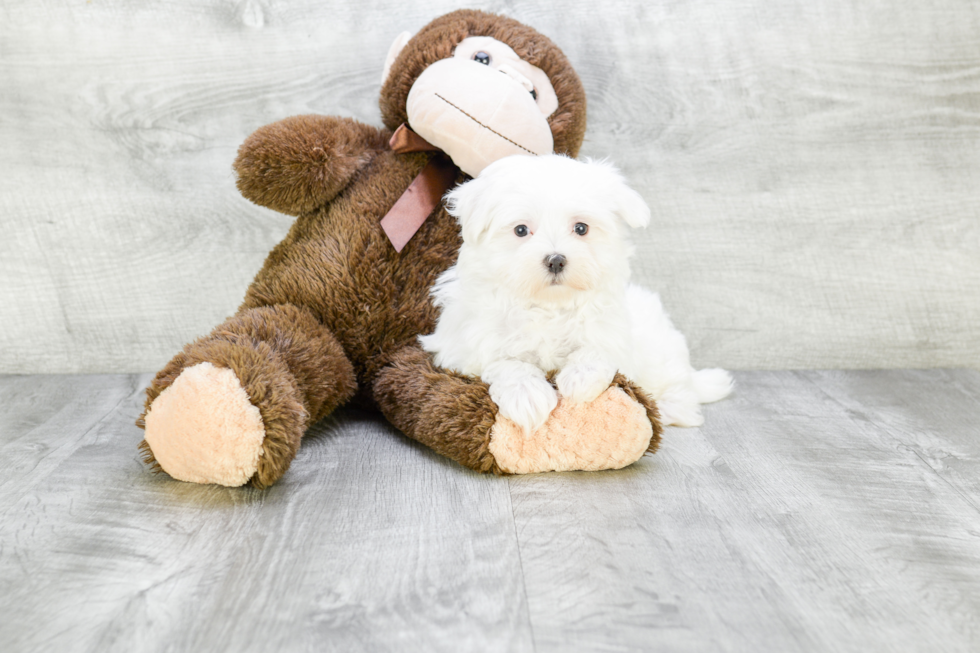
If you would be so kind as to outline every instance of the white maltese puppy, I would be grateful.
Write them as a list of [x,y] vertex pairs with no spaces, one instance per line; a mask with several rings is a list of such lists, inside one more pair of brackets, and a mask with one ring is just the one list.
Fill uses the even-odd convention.
[[[457,264],[441,275],[431,293],[441,312],[435,331],[419,340],[440,367],[483,378],[501,414],[531,432],[543,424],[559,401],[591,402],[607,389],[618,369],[656,400],[664,425],[697,426],[703,422],[699,405],[726,397],[733,387],[730,375],[722,369],[693,370],[684,336],[673,326],[656,294],[630,283],[629,259],[635,251],[628,237],[629,228],[646,227],[651,211],[638,193],[628,187],[612,165],[602,162],[581,162],[559,155],[536,157],[516,155],[492,163],[478,177],[447,194],[448,211],[460,221],[463,241]],[[547,371],[557,371],[557,392],[545,377]]]

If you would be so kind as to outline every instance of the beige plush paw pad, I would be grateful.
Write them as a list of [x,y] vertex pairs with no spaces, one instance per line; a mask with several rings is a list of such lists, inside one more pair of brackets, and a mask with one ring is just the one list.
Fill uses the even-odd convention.
[[265,433],[260,411],[252,404],[234,372],[205,362],[184,369],[175,381],[154,400],[145,419],[145,439],[160,467],[175,479],[191,482],[236,486],[244,485],[256,471]]
[[506,472],[518,474],[552,471],[619,469],[633,463],[643,455],[649,445],[653,430],[644,408],[616,386],[608,389],[591,403],[575,403],[561,401],[543,426],[529,435],[508,419],[499,416],[492,429],[489,449],[500,468]]

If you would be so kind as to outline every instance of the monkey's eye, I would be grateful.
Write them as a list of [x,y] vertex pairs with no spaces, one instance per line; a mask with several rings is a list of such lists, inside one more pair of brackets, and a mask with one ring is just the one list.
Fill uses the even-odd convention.
[[578,235],[583,236],[588,233],[589,227],[587,224],[579,222],[575,224],[574,228],[574,232]]
[[482,50],[478,52],[473,55],[473,60],[479,63],[486,65],[490,65],[490,55]]
[[536,101],[537,99],[537,95],[536,90],[532,89],[530,92],[532,99]]
[[528,235],[529,231],[526,225],[521,224],[514,228],[514,233],[519,237],[524,237]]

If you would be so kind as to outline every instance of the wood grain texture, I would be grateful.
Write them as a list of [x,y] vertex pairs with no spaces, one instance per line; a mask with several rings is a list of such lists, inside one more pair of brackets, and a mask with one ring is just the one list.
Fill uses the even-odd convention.
[[[596,6],[584,0],[548,3],[500,1],[475,3],[534,25],[561,45],[583,78],[589,100],[590,125],[583,154],[615,160],[654,208],[655,223],[640,235],[635,277],[663,294],[666,307],[689,338],[696,363],[740,368],[980,367],[980,208],[980,41],[980,4],[953,0],[866,2],[856,0],[651,3],[633,0]],[[290,115],[312,112],[350,116],[378,125],[377,97],[383,58],[393,37],[458,6],[451,2],[214,0],[157,2],[9,0],[0,3],[0,356],[0,372],[136,372],[157,369],[183,345],[232,313],[266,254],[288,229],[290,219],[250,205],[236,194],[230,165],[237,147],[256,127]]]
[[150,375],[0,377],[0,651],[430,651],[926,651],[976,651],[980,641],[980,372],[964,370],[921,371],[739,372],[735,397],[707,407],[704,428],[669,429],[660,452],[620,471],[499,477],[477,475],[406,440],[377,418],[351,409],[317,425],[282,481],[267,491],[199,486],[152,474],[139,462],[135,446],[141,435],[132,422]]
[[[697,430],[669,429],[660,453],[618,474],[575,474],[510,480],[537,651],[561,650],[569,639],[590,650],[751,651],[975,650],[980,641],[980,522],[975,470],[980,439],[964,437],[964,424],[980,421],[980,374],[968,372],[902,373],[740,373],[735,397],[707,408],[705,426]],[[931,440],[930,458],[910,443]],[[941,393],[937,379],[955,387]]]
[[0,492],[0,650],[12,652],[58,650],[91,651],[347,651],[465,650],[530,651],[531,640],[507,482],[472,473],[409,442],[377,418],[349,411],[336,421],[322,422],[307,439],[285,479],[268,491],[197,486],[150,473],[139,461],[135,447],[142,435],[132,423],[148,376],[105,377],[7,377],[0,380],[0,445],[6,481]]

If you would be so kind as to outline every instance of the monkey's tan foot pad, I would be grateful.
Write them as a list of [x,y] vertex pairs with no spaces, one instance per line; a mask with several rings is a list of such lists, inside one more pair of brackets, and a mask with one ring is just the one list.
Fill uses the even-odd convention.
[[184,369],[174,382],[153,401],[145,418],[145,440],[158,464],[173,478],[184,481],[234,487],[244,485],[256,472],[265,434],[265,430],[259,409],[252,404],[233,371],[204,362]]
[[631,398],[620,387],[612,386],[591,403],[574,403],[561,401],[543,426],[529,434],[510,420],[499,416],[492,429],[489,449],[501,469],[506,472],[516,474],[556,471],[619,469],[635,462],[649,449],[653,435],[653,426],[645,408]]

